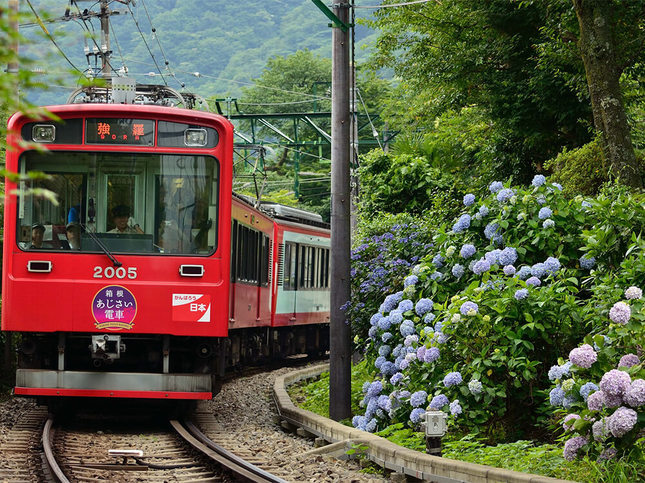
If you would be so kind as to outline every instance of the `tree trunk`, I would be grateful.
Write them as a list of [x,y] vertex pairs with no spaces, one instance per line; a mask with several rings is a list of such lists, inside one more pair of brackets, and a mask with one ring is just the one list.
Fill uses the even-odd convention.
[[595,127],[601,133],[603,152],[609,164],[612,178],[618,178],[620,183],[639,188],[643,186],[641,175],[631,140],[631,135],[623,103],[619,80],[621,72],[616,60],[615,41],[611,24],[613,5],[611,0],[572,0],[579,24],[580,30],[579,47],[584,64],[591,102]]

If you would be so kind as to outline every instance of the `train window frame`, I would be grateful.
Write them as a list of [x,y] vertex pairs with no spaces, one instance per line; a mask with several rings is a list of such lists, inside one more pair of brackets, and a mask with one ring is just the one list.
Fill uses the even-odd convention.
[[283,253],[283,267],[282,290],[289,291],[297,290],[302,291],[325,290],[329,289],[329,272],[330,248],[316,245],[303,244],[295,242],[285,242]]

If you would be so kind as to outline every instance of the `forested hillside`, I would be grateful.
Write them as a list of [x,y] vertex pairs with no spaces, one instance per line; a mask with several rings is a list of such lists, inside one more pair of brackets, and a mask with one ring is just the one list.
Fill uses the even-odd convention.
[[[180,83],[185,83],[187,88],[205,97],[238,95],[241,87],[250,84],[251,79],[259,76],[268,59],[277,55],[283,56],[305,48],[326,58],[331,56],[331,30],[328,26],[329,21],[312,2],[299,0],[161,0],[153,2],[139,1],[130,6],[111,1],[110,8],[123,13],[111,17],[111,46],[113,53],[112,64],[116,70],[125,64],[131,76],[144,83],[161,83],[160,69],[170,87],[180,88]],[[77,20],[58,21],[47,25],[57,43],[77,68],[84,71],[88,66],[83,47],[88,30],[98,36],[99,24],[95,17],[91,23]],[[49,72],[58,74],[70,68],[70,64],[63,59],[49,38],[44,38],[41,29],[35,24],[21,26],[22,33],[33,39],[35,43],[24,48],[30,57],[41,57],[47,53],[53,54],[49,64]],[[98,7],[89,2],[78,1],[71,5],[63,0],[42,0],[31,4],[52,19],[64,18],[66,9],[72,14],[88,9],[98,11]],[[60,102],[63,95],[59,88],[52,92],[31,97],[36,102]],[[358,57],[367,55],[359,46],[366,43],[370,30],[359,26],[356,33]],[[69,87],[76,86],[76,77],[63,75],[64,85]],[[29,7],[23,4],[22,8],[27,12]]]

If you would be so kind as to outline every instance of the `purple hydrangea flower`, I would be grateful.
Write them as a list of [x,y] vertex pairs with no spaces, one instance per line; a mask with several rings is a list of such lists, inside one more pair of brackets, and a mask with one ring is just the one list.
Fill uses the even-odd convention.
[[565,416],[562,423],[563,429],[567,430],[571,430],[575,421],[576,420],[580,419],[580,415],[573,413],[572,413]]
[[438,359],[440,355],[440,350],[436,347],[431,347],[425,352],[423,361],[427,363],[432,363]]
[[577,436],[566,441],[564,446],[563,455],[565,459],[569,461],[573,461],[577,456],[579,451],[582,447],[588,443],[588,438],[581,436]]
[[410,421],[415,424],[417,424],[422,421],[423,418],[426,411],[422,408],[416,408],[411,411],[410,417]]
[[517,290],[514,295],[514,298],[519,301],[519,300],[523,300],[527,298],[528,296],[528,290],[524,288]]
[[610,319],[614,322],[623,325],[627,324],[631,316],[631,311],[630,306],[623,302],[617,302],[610,310],[609,315]]
[[421,390],[420,391],[414,392],[410,397],[410,404],[414,407],[419,407],[423,405],[426,401],[427,397],[427,393],[425,391]]
[[466,230],[470,227],[471,221],[471,217],[467,214],[463,214],[452,227],[452,231],[456,233],[460,233]]
[[599,441],[604,441],[607,437],[609,435],[609,431],[606,418],[603,418],[593,423],[592,428],[592,433],[594,440]]
[[463,203],[465,206],[469,206],[473,204],[475,200],[475,196],[476,195],[468,193],[470,194],[466,194],[463,198]]
[[575,365],[587,369],[591,367],[597,360],[597,355],[592,346],[588,344],[584,344],[580,347],[571,350],[569,356],[569,360]]
[[434,396],[430,403],[429,408],[434,410],[438,410],[442,409],[445,405],[449,404],[449,400],[446,395],[440,394],[435,396]]
[[642,290],[639,288],[635,286],[630,286],[625,292],[625,298],[629,300],[638,299],[642,298]]
[[472,268],[473,272],[478,275],[490,270],[490,263],[484,258],[482,258],[474,264]]
[[609,448],[605,448],[599,455],[598,457],[598,461],[605,461],[610,460],[615,458],[617,454],[617,452],[616,448],[610,447]]
[[629,406],[634,407],[639,407],[645,405],[645,380],[641,379],[635,379],[627,390],[624,395],[624,400]]
[[605,393],[602,391],[596,391],[588,396],[587,401],[587,406],[589,410],[594,411],[601,411],[605,404]]
[[465,301],[460,308],[460,311],[462,315],[470,315],[470,311],[474,311],[474,314],[478,313],[478,306],[476,303],[469,301]]
[[535,286],[537,287],[541,285],[541,283],[540,279],[534,276],[532,276],[526,280],[527,285]]
[[639,358],[636,354],[631,353],[623,356],[620,360],[618,364],[618,367],[628,367],[626,368],[632,367],[639,364],[640,363],[640,359]]
[[603,375],[599,385],[601,390],[610,395],[620,396],[630,387],[631,381],[630,375],[627,372],[613,369]]
[[492,193],[496,193],[504,188],[502,182],[498,181],[494,181],[489,185],[489,189],[491,192]]
[[592,269],[595,266],[596,262],[595,258],[591,256],[584,256],[579,259],[580,267],[583,269],[588,270]]
[[635,425],[639,415],[632,409],[624,407],[619,407],[612,415],[608,417],[608,423],[609,429],[613,436],[618,438],[622,437],[630,431]]
[[546,180],[545,176],[541,175],[535,175],[533,179],[531,184],[535,187],[539,187],[543,185],[546,181]]
[[538,217],[540,220],[544,220],[551,217],[553,213],[551,209],[550,208],[545,206],[546,207],[543,207],[539,210]]
[[422,316],[433,309],[433,301],[427,298],[423,298],[418,301],[417,302],[415,306],[415,311],[417,315]]
[[471,244],[465,244],[461,247],[460,252],[460,256],[466,259],[470,258],[471,257],[475,254],[476,250],[476,248]]
[[450,403],[449,409],[452,416],[457,416],[461,414],[462,414],[462,408],[459,401],[457,399]]
[[447,387],[460,384],[462,381],[462,377],[460,373],[461,372],[456,371],[455,372],[451,372],[446,375],[443,380],[443,384]]

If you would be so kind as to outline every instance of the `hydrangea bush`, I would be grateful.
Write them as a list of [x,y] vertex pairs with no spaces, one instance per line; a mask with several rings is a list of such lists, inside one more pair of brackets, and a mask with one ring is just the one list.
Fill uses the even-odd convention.
[[[363,387],[362,414],[354,417],[353,425],[372,432],[394,423],[407,421],[412,427],[417,425],[426,407],[443,410],[450,414],[452,423],[475,429],[503,427],[507,435],[549,417],[549,368],[555,364],[559,356],[577,348],[574,358],[586,365],[592,364],[593,355],[585,347],[578,347],[585,334],[596,328],[594,313],[588,306],[594,302],[592,286],[598,280],[594,273],[608,268],[600,258],[615,260],[631,238],[632,232],[618,232],[611,247],[596,241],[594,227],[612,222],[611,210],[594,211],[594,205],[603,200],[564,199],[558,186],[537,175],[529,187],[512,187],[499,182],[492,183],[486,196],[465,195],[463,212],[451,223],[435,231],[432,245],[425,243],[420,261],[394,290],[379,292],[381,303],[376,310],[365,311],[370,320],[365,354],[373,364],[375,379]],[[643,223],[645,215],[637,210],[635,224]],[[635,205],[642,204],[642,198],[629,201]]]

